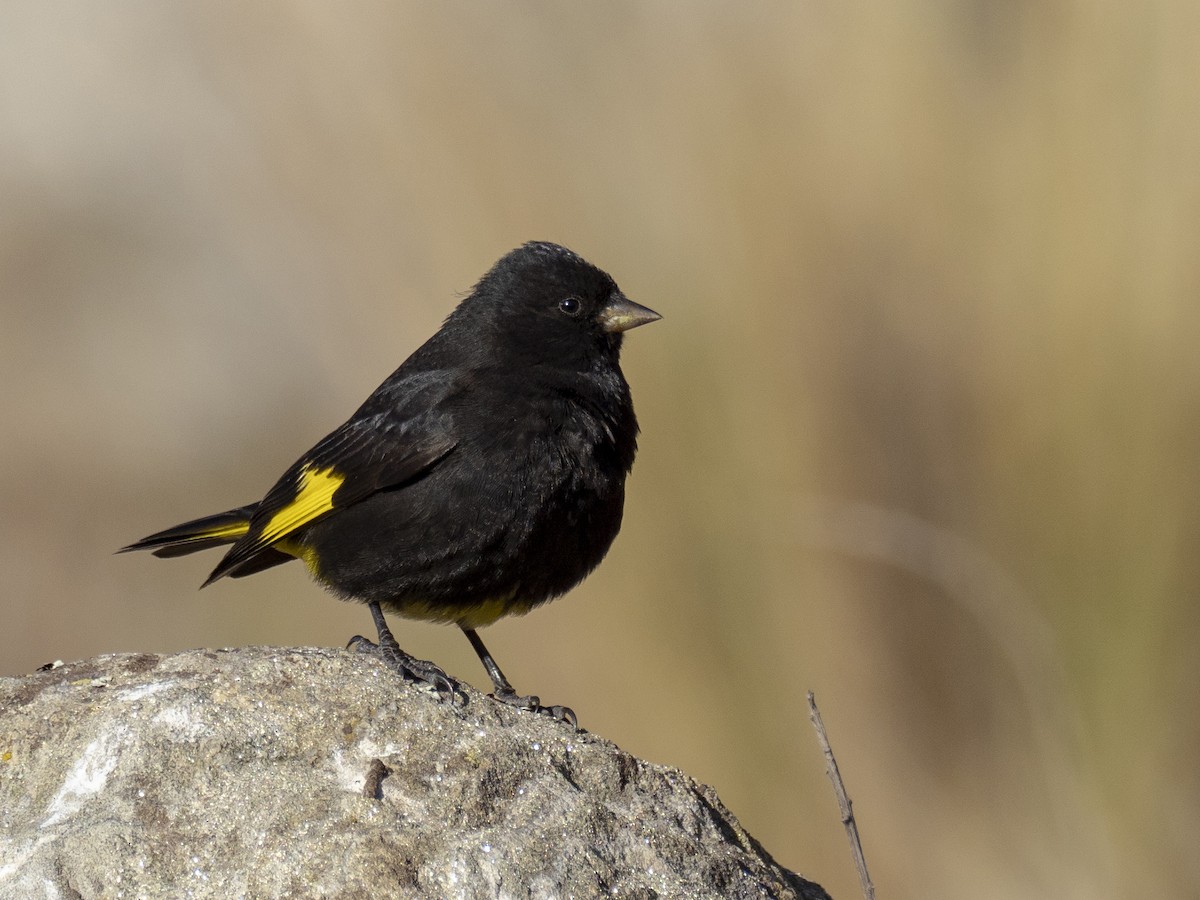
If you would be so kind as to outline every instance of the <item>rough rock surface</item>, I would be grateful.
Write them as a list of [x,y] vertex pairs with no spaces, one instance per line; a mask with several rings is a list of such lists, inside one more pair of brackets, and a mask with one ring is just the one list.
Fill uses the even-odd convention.
[[783,869],[744,831],[711,790],[680,772],[640,761],[604,740],[537,715],[507,709],[470,690],[468,704],[457,708],[401,680],[373,659],[338,650],[249,648],[237,650],[103,656],[0,682],[0,898],[232,897],[826,898],[823,889]]

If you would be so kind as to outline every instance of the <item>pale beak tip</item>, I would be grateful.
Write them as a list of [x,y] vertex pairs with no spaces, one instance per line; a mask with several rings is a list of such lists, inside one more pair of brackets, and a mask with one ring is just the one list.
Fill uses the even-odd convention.
[[646,307],[636,303],[618,293],[613,299],[599,314],[599,320],[605,331],[612,333],[618,333],[660,320],[662,315]]

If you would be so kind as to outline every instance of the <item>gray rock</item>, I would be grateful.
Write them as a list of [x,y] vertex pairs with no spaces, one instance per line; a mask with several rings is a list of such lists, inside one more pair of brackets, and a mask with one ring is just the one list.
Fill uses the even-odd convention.
[[337,650],[246,648],[240,650],[106,656],[0,681],[0,898],[349,897],[509,898],[828,897],[820,887],[781,868],[740,826],[711,789],[672,769],[637,760],[609,742],[537,715],[508,709],[468,689],[468,704],[458,708],[404,682],[372,658]]

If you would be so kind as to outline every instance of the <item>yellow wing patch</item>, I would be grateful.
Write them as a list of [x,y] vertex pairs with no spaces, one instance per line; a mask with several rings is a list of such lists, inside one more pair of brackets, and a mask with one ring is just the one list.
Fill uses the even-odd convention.
[[267,522],[258,538],[264,545],[272,543],[333,509],[333,496],[345,480],[345,476],[330,468],[317,468],[310,465],[301,470],[300,484],[296,496]]

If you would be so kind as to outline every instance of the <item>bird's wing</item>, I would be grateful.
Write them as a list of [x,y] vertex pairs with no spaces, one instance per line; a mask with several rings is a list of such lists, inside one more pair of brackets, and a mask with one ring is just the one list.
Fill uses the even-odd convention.
[[231,548],[204,584],[233,573],[261,552],[282,543],[285,548],[299,529],[381,490],[401,486],[425,473],[453,450],[456,442],[450,416],[440,404],[450,390],[450,379],[421,378],[409,393],[396,389],[401,386],[392,382],[390,394],[404,396],[404,401],[383,411],[364,414],[366,407],[301,457],[275,484],[255,510],[248,531]]

